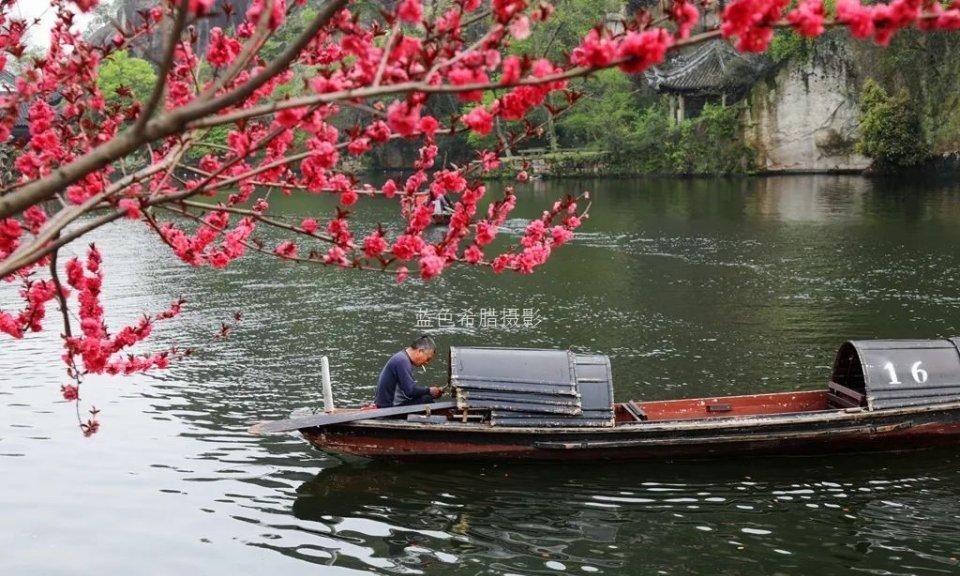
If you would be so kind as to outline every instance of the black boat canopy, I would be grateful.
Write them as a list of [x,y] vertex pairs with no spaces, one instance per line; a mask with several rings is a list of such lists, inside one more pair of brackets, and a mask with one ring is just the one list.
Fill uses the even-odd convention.
[[960,401],[960,337],[940,340],[875,340],[846,342],[840,348],[835,359],[830,387],[831,397],[837,404],[848,407],[861,406],[869,410],[877,410]]
[[604,355],[580,354],[563,350],[465,347],[450,347],[450,383],[456,390],[458,407],[464,410],[490,410],[491,423],[496,426],[612,426],[614,422],[612,376],[609,359]]

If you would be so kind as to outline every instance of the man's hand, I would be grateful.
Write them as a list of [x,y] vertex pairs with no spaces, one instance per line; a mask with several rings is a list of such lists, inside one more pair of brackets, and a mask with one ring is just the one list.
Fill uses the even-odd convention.
[[443,389],[439,387],[430,387],[429,389],[431,396],[435,399],[439,398],[443,393]]

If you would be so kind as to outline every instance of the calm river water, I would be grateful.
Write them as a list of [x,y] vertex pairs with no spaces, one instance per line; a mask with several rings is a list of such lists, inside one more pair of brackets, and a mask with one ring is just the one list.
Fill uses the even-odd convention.
[[[83,401],[101,408],[102,431],[88,440],[77,432],[73,406],[58,399],[63,377],[54,313],[49,332],[0,346],[0,574],[458,574],[960,574],[960,449],[896,455],[617,465],[429,465],[341,461],[312,450],[297,436],[254,438],[245,432],[252,420],[284,417],[293,409],[320,405],[318,357],[330,356],[337,402],[345,406],[370,399],[381,363],[427,324],[445,350],[451,345],[558,347],[601,352],[611,356],[618,400],[814,389],[825,386],[835,349],[847,338],[931,338],[960,334],[960,185],[950,182],[874,181],[853,177],[787,177],[759,179],[536,182],[520,187],[521,206],[509,226],[514,239],[528,219],[565,192],[593,191],[593,216],[574,241],[531,278],[456,268],[434,282],[396,285],[389,276],[283,264],[254,255],[221,272],[187,269],[139,223],[121,222],[94,237],[105,253],[108,318],[116,327],[183,295],[190,301],[183,316],[155,330],[161,341],[194,348],[196,354],[159,374],[88,382]],[[290,218],[330,212],[328,199],[274,200]],[[391,205],[376,201],[360,221],[396,223]],[[212,338],[237,309],[245,316],[227,340]],[[441,359],[419,377],[422,384],[442,382],[447,364]],[[11,286],[0,287],[0,307],[14,303]]]

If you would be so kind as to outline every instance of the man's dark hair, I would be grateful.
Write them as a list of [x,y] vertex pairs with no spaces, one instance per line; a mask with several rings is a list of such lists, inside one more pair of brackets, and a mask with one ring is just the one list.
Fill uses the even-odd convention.
[[411,348],[424,351],[436,351],[436,345],[433,339],[428,335],[424,334],[414,340],[410,345]]

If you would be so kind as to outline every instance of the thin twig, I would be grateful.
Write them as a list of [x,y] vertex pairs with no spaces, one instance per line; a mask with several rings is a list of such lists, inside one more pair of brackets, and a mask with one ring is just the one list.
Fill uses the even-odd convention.
[[149,100],[138,118],[133,130],[138,133],[142,131],[146,123],[156,110],[163,96],[166,84],[167,77],[173,65],[177,44],[178,44],[187,20],[189,0],[182,0],[175,10],[177,11],[173,27],[168,38],[155,85]]
[[66,338],[72,338],[72,333],[71,324],[69,316],[69,312],[65,294],[57,269],[57,264],[58,250],[52,250],[49,267],[51,278],[56,288],[56,294],[62,315],[64,327],[64,332],[63,336]]
[[400,22],[398,19],[393,25],[387,37],[384,48],[384,53],[379,64],[373,83],[374,87],[380,85],[381,80],[385,71],[386,65],[392,48],[393,42],[399,30]]
[[[181,201],[180,204],[186,206],[211,212],[221,211],[250,217],[265,224],[300,234],[329,243],[338,244],[332,237],[320,234],[308,232],[302,228],[276,220],[256,211],[237,208],[221,205],[214,205],[193,201]],[[348,246],[355,247],[352,243]]]
[[[282,256],[277,254],[248,241],[241,241],[241,244],[252,250],[283,260],[287,260],[295,262],[318,264],[325,266],[329,266],[330,264],[317,259],[310,258]],[[220,228],[195,215],[183,210],[167,205],[161,205],[159,208],[187,217],[211,229],[221,233],[225,231],[225,228]],[[392,273],[386,266],[394,260],[389,260],[382,269],[364,265],[355,262],[348,266],[342,268],[351,268],[369,271]]]

